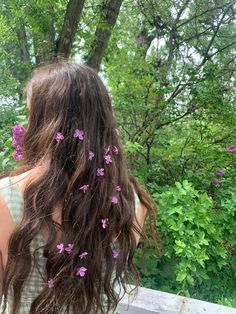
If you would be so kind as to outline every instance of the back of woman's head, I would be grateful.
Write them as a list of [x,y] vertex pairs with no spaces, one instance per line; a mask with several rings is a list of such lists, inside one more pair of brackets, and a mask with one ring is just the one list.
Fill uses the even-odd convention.
[[[47,154],[51,157],[53,156],[58,161],[67,162],[74,166],[80,164],[85,165],[87,162],[88,150],[92,150],[96,151],[94,160],[99,164],[103,160],[104,154],[104,147],[111,143],[115,145],[118,140],[116,132],[111,103],[107,91],[99,77],[93,70],[86,66],[62,62],[64,63],[56,63],[36,70],[31,79],[27,84],[26,91],[29,103],[29,125],[25,140],[25,156],[27,163],[35,163]],[[84,141],[74,139],[74,133],[77,129],[84,132]],[[57,132],[63,133],[64,140],[58,145],[55,139]]]
[[[41,175],[30,182],[24,192],[24,213],[22,221],[17,227],[11,238],[9,245],[9,257],[4,276],[3,292],[6,296],[10,286],[14,288],[14,308],[13,313],[17,313],[20,306],[20,296],[24,282],[31,270],[25,264],[37,267],[35,257],[30,255],[30,244],[37,234],[46,229],[49,236],[42,248],[47,252],[45,287],[31,305],[31,313],[58,313],[63,309],[70,310],[74,313],[95,313],[99,311],[105,313],[116,306],[118,299],[114,291],[114,283],[122,284],[132,279],[134,283],[138,276],[132,260],[136,246],[134,234],[134,192],[123,155],[118,132],[112,111],[111,102],[106,89],[97,74],[87,66],[63,62],[41,67],[34,72],[26,87],[29,110],[29,121],[24,140],[22,170],[25,166],[32,168],[38,165],[47,165]],[[57,223],[52,219],[53,213],[57,209],[62,217]],[[136,185],[139,195],[142,200],[142,193]],[[101,298],[105,296],[106,302]]]

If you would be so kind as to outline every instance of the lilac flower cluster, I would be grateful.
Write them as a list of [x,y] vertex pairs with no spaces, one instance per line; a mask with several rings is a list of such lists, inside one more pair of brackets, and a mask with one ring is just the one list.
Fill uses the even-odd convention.
[[13,134],[13,144],[12,144],[15,149],[14,153],[13,151],[13,156],[15,160],[21,160],[23,157],[23,142],[25,133],[25,129],[22,125],[18,124],[19,125],[15,125],[12,130]]
[[[225,174],[224,171],[223,171],[219,169],[215,172],[215,175],[218,177],[224,177]],[[215,178],[212,180],[212,184],[216,186],[219,185],[220,185],[221,182],[219,178]]]
[[[225,172],[223,170],[217,169],[219,170],[216,170],[215,174],[217,178],[215,178],[212,180],[212,184],[216,186],[220,185],[221,183],[220,177],[221,178],[225,176]],[[226,150],[226,152],[230,155],[234,154],[236,151],[236,147],[233,145],[229,145]]]
[[230,145],[228,146],[226,151],[230,154],[234,154],[236,151],[236,147],[234,145]]

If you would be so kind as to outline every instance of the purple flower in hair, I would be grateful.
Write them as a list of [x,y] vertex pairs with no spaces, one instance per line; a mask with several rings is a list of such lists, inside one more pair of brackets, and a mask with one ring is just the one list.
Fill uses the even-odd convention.
[[105,219],[101,219],[102,224],[102,228],[104,229],[107,228],[109,223],[108,218],[103,218]]
[[59,251],[59,253],[62,253],[64,250],[64,245],[65,244],[61,243],[56,246]]
[[215,178],[215,179],[212,180],[212,184],[215,185],[219,185],[220,184],[220,180]]
[[89,160],[92,160],[93,159],[95,155],[93,151],[89,151]]
[[119,257],[120,251],[118,250],[113,250],[113,258],[116,259]]
[[69,254],[71,254],[73,249],[73,244],[71,244],[69,243],[67,247],[66,246],[65,251]]
[[106,165],[107,164],[113,163],[112,162],[112,160],[111,155],[105,155],[104,157]]
[[119,186],[120,185],[116,186],[116,191],[119,192],[121,191],[121,187]]
[[83,185],[83,186],[78,189],[83,191],[83,193],[86,193],[87,189],[88,191],[89,185]]
[[114,154],[118,154],[119,152],[118,148],[115,146],[113,146],[113,152]]
[[84,131],[77,129],[76,129],[74,133],[74,138],[77,138],[82,141],[84,140]]
[[63,140],[64,140],[64,137],[62,133],[61,132],[57,132],[56,137],[55,135],[55,139],[58,143]]
[[87,252],[83,252],[79,255],[80,259],[84,259],[82,258],[86,259],[86,256],[89,254]]
[[111,199],[111,203],[114,204],[118,204],[118,198],[116,196],[112,196]]
[[104,168],[98,168],[97,171],[97,176],[104,176]]
[[48,287],[49,289],[50,287],[50,289],[54,287],[54,280],[53,279],[49,279],[47,283]]
[[77,268],[76,272],[76,276],[84,277],[87,270],[88,269],[84,267],[81,267]]

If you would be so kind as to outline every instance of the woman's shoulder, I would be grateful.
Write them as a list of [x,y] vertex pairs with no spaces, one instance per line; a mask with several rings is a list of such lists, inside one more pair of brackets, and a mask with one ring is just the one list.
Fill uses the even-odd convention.
[[23,182],[25,178],[29,173],[29,171],[16,175],[12,175],[0,178],[0,191],[4,189],[4,190],[13,189],[19,188],[19,184],[22,180]]
[[6,186],[8,183],[9,185],[9,177],[4,177],[0,178],[0,188],[2,188]]
[[2,207],[4,207],[3,204],[5,204],[5,206],[8,210],[14,222],[14,223],[18,223],[21,218],[22,209],[23,203],[23,199],[20,191],[18,186],[19,176],[9,176],[0,179],[0,196]]

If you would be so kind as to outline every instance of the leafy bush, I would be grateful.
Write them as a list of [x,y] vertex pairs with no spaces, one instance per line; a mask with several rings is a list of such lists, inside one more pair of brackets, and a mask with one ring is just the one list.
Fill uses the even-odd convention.
[[[235,300],[236,289],[234,280],[230,279],[230,273],[236,274],[236,258],[233,259],[228,249],[235,241],[235,219],[232,219],[236,211],[236,191],[231,191],[231,198],[222,200],[222,205],[220,213],[216,213],[213,204],[213,200],[205,193],[201,193],[194,188],[186,179],[182,184],[177,182],[175,187],[171,187],[161,193],[153,193],[153,196],[159,205],[159,214],[157,222],[157,226],[161,233],[164,248],[162,257],[157,259],[153,250],[150,250],[144,268],[142,268],[141,261],[141,250],[137,251],[136,260],[137,264],[141,271],[142,275],[142,284],[152,288],[169,292],[181,294],[214,302],[222,302],[228,305],[233,304]],[[228,239],[227,244],[225,239]]]

